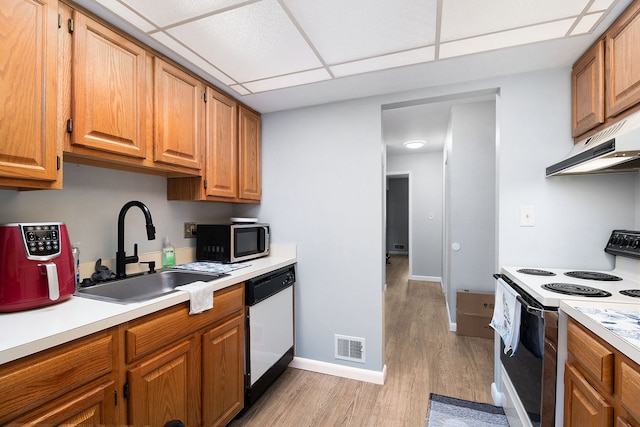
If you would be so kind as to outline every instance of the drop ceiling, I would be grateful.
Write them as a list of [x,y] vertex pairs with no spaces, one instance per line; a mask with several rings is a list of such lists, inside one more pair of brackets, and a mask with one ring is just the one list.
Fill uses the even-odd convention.
[[489,77],[497,75],[570,65],[632,0],[247,0],[76,0],[79,4],[128,32],[217,85],[238,99],[261,112],[266,112],[327,102]]

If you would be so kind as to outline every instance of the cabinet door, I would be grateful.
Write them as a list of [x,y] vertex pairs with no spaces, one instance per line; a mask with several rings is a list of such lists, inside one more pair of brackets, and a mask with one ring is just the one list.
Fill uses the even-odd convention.
[[58,4],[57,0],[1,0],[0,5],[0,26],[3,30],[0,36],[0,142],[0,177],[19,178],[48,181],[56,181],[57,175],[56,113],[57,76],[57,14]]
[[203,425],[208,426],[226,425],[244,406],[244,327],[243,316],[239,315],[223,324],[203,334],[202,354],[203,372],[202,380],[203,392]]
[[606,34],[607,80],[606,79],[607,105],[606,112],[608,117],[614,116],[635,105],[640,102],[640,57],[637,53],[640,45],[640,2],[634,2],[609,29]]
[[573,137],[577,137],[604,122],[604,40],[598,40],[574,65],[572,71],[572,133]]
[[627,362],[623,361],[618,366],[619,374],[617,380],[619,384],[619,389],[620,401],[624,408],[632,415],[638,419],[640,419],[640,367],[631,361]]
[[158,58],[155,58],[154,95],[155,108],[154,117],[155,136],[154,141],[154,161],[196,169],[201,169],[201,149],[204,139],[204,87],[201,82],[190,75]]
[[234,198],[237,196],[237,181],[238,165],[237,142],[237,105],[235,101],[207,87],[206,146],[206,195]]
[[175,345],[163,352],[146,360],[127,372],[130,394],[128,401],[128,424],[160,426],[171,420],[180,420],[187,425],[198,425],[197,414],[200,400],[198,390],[197,374],[199,369],[194,348],[193,341],[189,340]]
[[11,424],[26,426],[56,425],[75,426],[106,425],[114,425],[118,424],[115,414],[114,407],[116,403],[115,394],[116,388],[113,380],[109,382],[84,390],[70,398],[60,401],[43,409],[15,420]]
[[137,158],[145,158],[145,73],[146,55],[145,50],[103,26],[76,11],[74,15],[73,56],[72,144]]
[[564,427],[604,427],[613,426],[613,408],[586,380],[574,366],[567,364],[565,366],[565,376]]
[[261,200],[261,181],[260,116],[241,106],[239,107],[239,199],[256,200]]

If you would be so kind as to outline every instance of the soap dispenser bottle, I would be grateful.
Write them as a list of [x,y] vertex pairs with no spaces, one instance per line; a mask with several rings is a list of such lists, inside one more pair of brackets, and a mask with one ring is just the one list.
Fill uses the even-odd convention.
[[173,246],[171,246],[170,242],[168,237],[165,237],[162,250],[162,267],[169,267],[175,265],[175,250]]

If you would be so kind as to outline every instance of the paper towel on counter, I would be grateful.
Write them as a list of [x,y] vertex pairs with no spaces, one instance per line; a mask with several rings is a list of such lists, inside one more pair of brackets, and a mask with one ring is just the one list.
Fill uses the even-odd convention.
[[197,281],[190,284],[179,286],[174,289],[185,291],[190,294],[190,314],[198,314],[210,309],[213,308],[213,296],[215,284],[201,281]]
[[494,311],[490,326],[499,333],[504,343],[504,351],[505,355],[510,350],[512,351],[511,356],[513,356],[517,349],[519,340],[521,313],[521,305],[517,298],[517,292],[501,280],[497,280],[497,284]]

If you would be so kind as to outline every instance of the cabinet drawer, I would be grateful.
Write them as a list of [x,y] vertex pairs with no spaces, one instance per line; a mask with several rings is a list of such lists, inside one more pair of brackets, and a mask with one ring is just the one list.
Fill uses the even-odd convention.
[[613,378],[614,354],[611,350],[574,323],[571,320],[568,324],[568,331],[567,344],[568,352],[573,355],[582,367],[592,378],[600,383],[608,393],[613,393]]
[[54,348],[7,364],[0,367],[0,424],[9,419],[68,393],[80,386],[111,372],[114,364],[114,339],[115,331],[104,332],[68,343]]
[[127,363],[154,351],[209,324],[224,318],[233,313],[243,309],[244,305],[244,287],[242,283],[214,292],[214,307],[206,312],[195,315],[189,315],[189,303],[181,304],[130,322],[125,332],[126,358]]
[[628,364],[623,361],[620,365],[620,391],[621,403],[630,414],[640,419],[640,369],[637,365],[634,367]]

